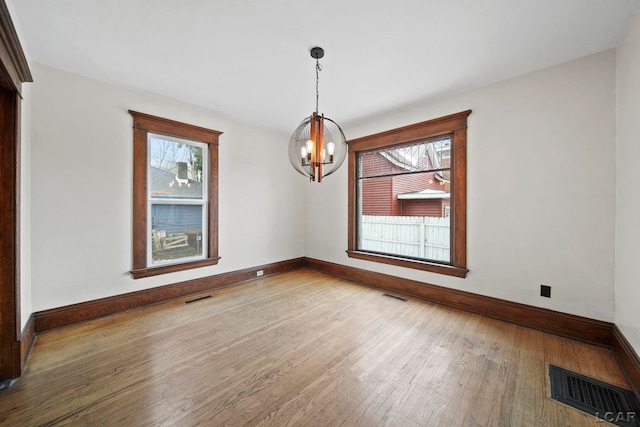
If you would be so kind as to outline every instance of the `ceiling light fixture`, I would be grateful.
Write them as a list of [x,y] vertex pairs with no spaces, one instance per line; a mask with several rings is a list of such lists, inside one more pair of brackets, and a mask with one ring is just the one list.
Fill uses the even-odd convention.
[[303,175],[309,177],[311,181],[321,182],[324,177],[329,175],[338,169],[345,160],[347,149],[346,138],[339,125],[329,118],[318,113],[319,85],[319,72],[321,68],[318,60],[324,56],[324,50],[319,47],[315,47],[310,50],[311,57],[316,59],[316,110],[311,116],[304,119],[293,133],[289,143],[289,159],[294,168]]

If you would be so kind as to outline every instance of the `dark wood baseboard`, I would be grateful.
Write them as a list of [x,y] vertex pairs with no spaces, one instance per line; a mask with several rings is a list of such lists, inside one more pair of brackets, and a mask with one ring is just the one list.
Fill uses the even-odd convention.
[[419,298],[493,318],[509,322],[601,346],[610,347],[612,343],[611,331],[613,324],[606,322],[509,301],[407,279],[310,258],[303,258],[305,266],[325,273],[388,290]]
[[569,314],[495,298],[402,278],[398,277],[305,257],[304,266],[328,274],[341,277],[368,285],[392,291],[490,317],[600,346],[611,348],[625,374],[632,389],[640,401],[640,358],[618,327],[612,323]]
[[257,271],[263,270],[263,277],[301,268],[303,264],[303,258],[293,259],[206,277],[154,288],[128,293],[37,312],[34,314],[35,322],[35,333],[41,333],[51,329],[117,313],[202,292],[229,286],[252,280],[257,278]]
[[32,349],[35,343],[36,336],[35,329],[35,318],[33,314],[31,314],[28,319],[26,324],[23,329],[19,341],[20,341],[21,357],[21,372],[24,372],[29,357]]
[[617,325],[614,324],[612,330],[612,349],[620,364],[621,365],[634,392],[640,402],[640,358]]
[[256,272],[263,269],[265,277],[305,267],[353,281],[475,313],[604,347],[610,347],[625,372],[634,391],[640,400],[640,358],[615,324],[458,290],[315,259],[304,257],[240,270],[155,288],[85,302],[34,313],[25,326],[20,339],[22,362],[24,368],[37,334],[51,329],[165,301],[242,283],[257,278]]

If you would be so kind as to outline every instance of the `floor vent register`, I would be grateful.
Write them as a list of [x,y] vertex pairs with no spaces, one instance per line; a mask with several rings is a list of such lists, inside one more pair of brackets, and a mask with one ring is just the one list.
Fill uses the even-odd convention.
[[549,365],[552,398],[603,420],[619,426],[628,427],[640,427],[640,406],[633,392],[556,366]]

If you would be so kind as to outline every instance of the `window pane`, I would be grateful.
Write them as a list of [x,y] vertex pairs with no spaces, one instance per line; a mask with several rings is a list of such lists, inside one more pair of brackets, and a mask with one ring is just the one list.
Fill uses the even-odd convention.
[[152,224],[152,263],[202,256],[203,252],[203,205],[151,204]]
[[451,141],[449,137],[426,141],[399,147],[388,148],[381,150],[359,153],[360,159],[359,178],[394,175],[397,174],[409,174],[424,171],[445,169],[450,167],[450,157]]
[[[404,257],[449,263],[451,259],[450,242],[450,169],[443,169],[441,164],[437,172],[392,173],[392,171],[405,167],[390,159],[390,155],[403,154],[402,148],[391,149],[359,154],[358,166],[369,178],[358,178],[358,232],[357,249]],[[405,153],[421,151],[425,157],[432,148],[423,143],[421,148],[416,145],[411,145]],[[428,166],[424,169],[430,169],[431,160],[427,158]],[[421,164],[419,158],[415,164]]]
[[170,139],[157,135],[149,134],[149,141],[150,163],[149,174],[150,198],[178,198],[203,199],[203,182],[205,178],[203,172],[203,160],[205,156],[205,148],[185,140]]

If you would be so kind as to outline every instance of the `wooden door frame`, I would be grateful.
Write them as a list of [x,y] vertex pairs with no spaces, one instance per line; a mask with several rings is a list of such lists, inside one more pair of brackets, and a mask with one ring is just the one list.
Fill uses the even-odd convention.
[[5,0],[0,0],[0,181],[0,370],[0,388],[22,374],[21,351],[20,276],[20,162],[20,128],[21,90],[22,82],[33,82],[26,58],[22,49]]

